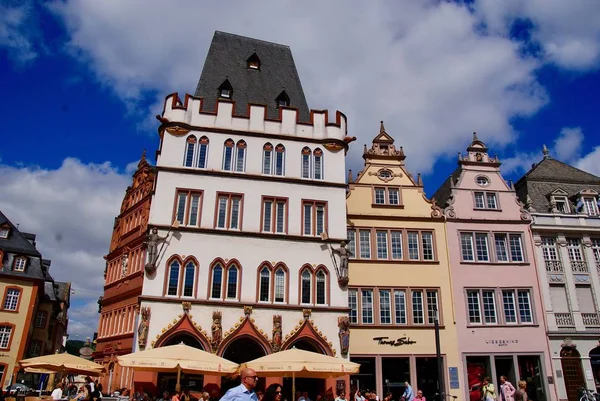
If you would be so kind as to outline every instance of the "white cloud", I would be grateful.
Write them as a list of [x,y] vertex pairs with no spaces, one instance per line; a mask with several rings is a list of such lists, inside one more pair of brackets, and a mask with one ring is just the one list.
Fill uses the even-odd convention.
[[580,159],[575,165],[578,168],[600,177],[600,146],[597,146],[589,153]]
[[74,340],[84,340],[88,337],[92,338],[95,331],[97,331],[98,319],[98,304],[94,301],[90,301],[76,308],[72,308],[69,312],[69,324],[68,329],[69,335],[69,339]]
[[[107,162],[102,164],[83,164],[78,159],[66,158],[60,167],[54,170],[37,167],[17,167],[0,165],[0,203],[2,212],[23,231],[37,234],[37,246],[44,258],[53,260],[50,273],[57,281],[71,281],[74,292],[71,298],[72,306],[69,313],[77,321],[81,314],[80,305],[84,302],[94,302],[102,292],[105,262],[102,256],[107,253],[112,232],[113,219],[118,213],[124,192],[130,180],[129,176],[122,174]],[[76,322],[69,326],[69,332],[80,330],[79,334],[91,336],[96,329],[97,319],[86,314],[85,326],[79,326]]]
[[579,157],[584,137],[580,127],[566,127],[561,130],[559,135],[554,142],[554,151],[558,159],[566,163],[570,163],[575,159]]
[[33,8],[27,3],[10,7],[7,1],[5,4],[0,4],[0,49],[4,48],[7,52],[10,58],[17,64],[24,64],[34,60],[37,56],[34,46],[29,36],[30,28],[30,16]]
[[136,111],[155,127],[156,99],[175,91],[194,92],[214,30],[221,30],[291,45],[310,107],[342,110],[349,117],[349,134],[358,136],[359,141],[350,152],[350,160],[359,164],[363,143],[368,143],[378,132],[378,120],[385,120],[387,130],[407,152],[409,166],[416,171],[429,172],[437,156],[444,154],[453,155],[468,144],[471,132],[478,131],[488,144],[500,146],[513,142],[515,135],[509,122],[512,117],[532,115],[547,101],[546,94],[534,77],[539,62],[520,57],[517,44],[502,36],[482,35],[477,30],[478,19],[465,6],[443,2],[416,2],[408,0],[389,3],[332,1],[307,4],[290,1],[251,3],[242,1],[205,3],[183,0],[173,4],[156,0],[124,2],[54,2],[50,8],[64,20],[70,34],[69,51],[82,62],[88,64],[99,80],[109,87],[135,111],[140,98],[152,104],[152,112],[144,108]]

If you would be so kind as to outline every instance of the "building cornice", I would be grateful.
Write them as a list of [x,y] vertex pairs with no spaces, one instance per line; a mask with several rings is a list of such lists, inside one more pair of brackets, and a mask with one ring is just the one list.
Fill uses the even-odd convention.
[[139,297],[140,301],[181,304],[183,302],[189,302],[193,305],[204,306],[213,306],[239,308],[243,306],[250,306],[254,309],[265,309],[273,311],[276,310],[292,310],[301,312],[306,309],[311,309],[312,312],[331,312],[348,313],[351,309],[347,307],[319,306],[320,305],[297,305],[249,302],[228,302],[208,300],[203,300],[187,298],[180,298],[157,296],[143,295]]
[[360,214],[352,214],[350,213],[346,215],[348,220],[372,220],[395,221],[406,221],[411,222],[416,221],[421,222],[425,222],[444,223],[444,216],[436,218],[435,217],[419,216],[396,216],[382,215]]
[[299,184],[310,186],[328,187],[337,188],[347,188],[347,183],[338,183],[326,181],[314,180],[296,178],[262,175],[258,174],[240,173],[213,170],[195,169],[181,167],[161,166],[157,166],[157,172],[163,171],[181,174],[199,175],[203,175],[219,177],[225,177],[234,179],[247,180],[268,181],[273,182]]

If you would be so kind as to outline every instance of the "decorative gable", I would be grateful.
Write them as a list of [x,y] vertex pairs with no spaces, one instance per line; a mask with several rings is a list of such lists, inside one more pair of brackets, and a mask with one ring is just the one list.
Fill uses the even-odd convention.
[[365,143],[363,157],[365,160],[370,159],[382,159],[397,160],[402,162],[406,159],[402,147],[398,151],[394,145],[394,140],[385,130],[383,121],[381,121],[379,134],[373,139],[371,148],[367,150],[367,146]]

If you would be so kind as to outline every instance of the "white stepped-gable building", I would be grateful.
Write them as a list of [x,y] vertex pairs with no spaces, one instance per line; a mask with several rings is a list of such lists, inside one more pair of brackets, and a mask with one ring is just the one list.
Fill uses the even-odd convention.
[[[144,281],[137,344],[138,350],[184,342],[239,363],[281,350],[296,347],[347,359],[347,343],[344,317],[348,315],[347,291],[329,245],[337,248],[346,236],[345,154],[351,139],[347,137],[346,117],[338,111],[332,123],[326,111],[308,110],[289,47],[234,35],[217,32],[213,39],[195,96],[186,95],[183,101],[175,94],[167,96],[159,126],[160,144],[157,154],[156,179],[148,226],[158,228],[158,235],[168,239],[158,242],[156,263],[148,265]],[[226,390],[234,382],[219,377],[185,376],[181,385],[197,391],[211,382]],[[316,394],[348,383],[334,380],[297,381],[297,389]],[[135,382],[155,382],[159,390],[172,386],[174,376],[136,373]],[[283,379],[272,378],[260,381],[259,388]]]

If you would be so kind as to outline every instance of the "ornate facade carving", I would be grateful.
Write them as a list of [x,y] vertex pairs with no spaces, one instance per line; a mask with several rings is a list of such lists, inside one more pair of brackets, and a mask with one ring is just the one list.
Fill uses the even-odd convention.
[[211,345],[214,353],[216,351],[221,343],[223,337],[222,326],[222,316],[220,311],[214,311],[212,316],[213,322],[211,328]]
[[273,329],[271,345],[272,345],[273,352],[277,352],[281,349],[282,343],[282,315],[273,315]]
[[147,343],[150,318],[151,311],[149,307],[143,307],[141,310],[141,317],[138,329],[138,344],[140,348],[145,348]]
[[349,349],[350,338],[349,321],[349,316],[339,316],[338,319],[338,326],[339,330],[338,334],[340,342],[340,352],[343,357],[347,357]]

